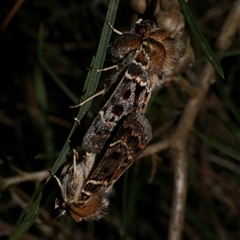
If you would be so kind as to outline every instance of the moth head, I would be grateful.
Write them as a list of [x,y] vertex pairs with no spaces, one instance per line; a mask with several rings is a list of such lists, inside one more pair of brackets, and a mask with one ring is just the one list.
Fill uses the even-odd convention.
[[67,215],[66,208],[66,204],[62,198],[60,199],[61,198],[56,198],[55,201],[55,209],[60,209],[60,213],[58,217],[57,218],[62,216]]
[[61,210],[61,214],[59,215],[67,215],[71,216],[74,220],[75,222],[79,222],[83,220],[87,221],[96,220],[97,220],[101,218],[106,215],[108,206],[109,204],[109,199],[108,201],[109,194],[105,192],[100,192],[102,193],[97,193],[92,195],[85,201],[81,201],[81,198],[77,201],[72,202],[65,202],[62,198],[61,200],[57,199],[55,201],[55,208],[59,208]]
[[132,29],[132,31],[138,34],[143,35],[144,35],[152,29],[150,28],[156,28],[156,26],[154,22],[155,21],[147,20],[139,19],[134,25]]

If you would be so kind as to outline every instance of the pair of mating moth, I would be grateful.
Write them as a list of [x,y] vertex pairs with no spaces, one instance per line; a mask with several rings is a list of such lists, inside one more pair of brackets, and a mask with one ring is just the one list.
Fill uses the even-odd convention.
[[109,48],[111,55],[116,62],[116,71],[112,78],[112,82],[119,81],[118,85],[91,125],[83,139],[82,146],[86,151],[86,155],[79,164],[75,153],[73,163],[68,170],[61,183],[59,179],[54,175],[57,180],[61,190],[61,198],[56,200],[56,206],[62,210],[62,214],[68,214],[76,221],[98,219],[104,215],[109,203],[108,199],[113,185],[118,179],[129,167],[144,149],[152,137],[152,132],[150,124],[148,120],[144,115],[152,92],[156,85],[160,85],[165,72],[173,69],[181,56],[182,43],[179,40],[171,38],[167,32],[157,28],[153,21],[139,19],[134,25],[130,31],[122,33],[115,29],[109,24],[117,36]]

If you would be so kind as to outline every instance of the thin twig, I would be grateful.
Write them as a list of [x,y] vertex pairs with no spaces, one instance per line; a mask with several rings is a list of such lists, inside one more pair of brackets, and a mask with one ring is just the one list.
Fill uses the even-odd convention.
[[17,184],[28,181],[41,181],[47,178],[49,175],[48,171],[44,170],[42,171],[41,171],[30,173],[24,172],[19,175],[14,177],[6,178],[0,180],[0,190],[3,190],[9,186],[15,184]]
[[162,151],[169,148],[171,144],[172,140],[171,138],[168,138],[160,142],[153,144],[149,145],[144,151],[141,155],[140,158],[142,158]]
[[192,86],[185,78],[180,75],[175,78],[175,83],[181,88],[188,93],[190,97],[194,97],[197,93],[198,89],[197,91],[196,87]]

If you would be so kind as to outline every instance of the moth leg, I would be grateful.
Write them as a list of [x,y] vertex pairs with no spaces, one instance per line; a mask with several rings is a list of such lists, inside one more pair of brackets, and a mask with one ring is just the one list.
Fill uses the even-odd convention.
[[84,161],[84,169],[83,173],[85,180],[89,175],[89,174],[92,169],[96,159],[96,154],[90,153],[91,152],[86,152],[85,158]]
[[[77,150],[74,149],[73,152],[73,172],[76,172],[76,161],[79,157],[79,155],[77,151]],[[49,171],[50,175],[55,178],[60,188],[61,189],[62,189],[62,185],[60,180],[50,169]]]
[[123,33],[114,28],[110,22],[106,19],[105,20],[106,22],[112,30],[114,32],[118,34],[119,35],[123,35]]
[[78,124],[79,126],[80,124],[80,120],[79,119],[75,117],[74,119]]
[[118,70],[118,64],[116,64],[105,68],[98,69],[88,68],[88,70],[95,72],[100,72],[107,71],[113,69],[117,68],[115,69]]
[[62,185],[60,180],[50,169],[49,171],[50,175],[55,178],[58,184],[60,189],[62,189]]
[[[60,202],[58,198],[55,199],[54,209],[56,209],[60,208]],[[65,214],[66,213],[61,213],[60,217],[61,216]]]
[[70,106],[68,107],[71,108],[75,108],[79,107],[83,105],[89,101],[100,95],[104,95],[105,94],[107,90],[106,85],[104,85],[104,89],[103,89],[97,93],[96,93],[89,97],[87,99],[80,103],[76,105]]
[[79,157],[79,155],[76,149],[73,149],[73,170],[74,174],[76,171],[76,164],[77,166],[76,162]]

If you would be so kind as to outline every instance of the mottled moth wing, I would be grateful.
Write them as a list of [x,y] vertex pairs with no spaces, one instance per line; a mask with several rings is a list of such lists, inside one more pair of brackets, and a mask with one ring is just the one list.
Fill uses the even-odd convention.
[[125,72],[119,83],[111,96],[92,123],[83,139],[82,146],[86,151],[94,153],[100,153],[105,145],[117,123],[125,116],[133,112],[144,114],[146,110],[152,91],[157,84],[160,84],[159,77],[162,78],[164,72],[173,68],[177,62],[181,55],[182,44],[179,40],[169,37],[168,33],[162,30],[158,29],[153,21],[146,20],[144,21],[140,19],[134,26],[130,32],[124,33],[118,36],[112,44],[110,48],[110,53],[120,64],[120,69],[116,73],[117,77],[113,76],[114,81],[119,75],[120,77],[119,71],[125,71]]
[[91,176],[87,181],[84,187],[82,192],[86,194],[92,194],[101,191],[108,191],[112,186],[118,179],[129,167],[144,149],[152,137],[152,132],[150,124],[148,120],[144,115],[134,113],[127,116],[123,122],[117,134],[114,138],[112,142],[109,146],[99,164]]

